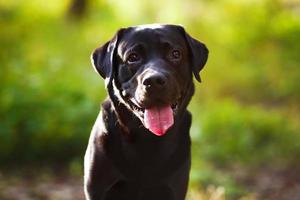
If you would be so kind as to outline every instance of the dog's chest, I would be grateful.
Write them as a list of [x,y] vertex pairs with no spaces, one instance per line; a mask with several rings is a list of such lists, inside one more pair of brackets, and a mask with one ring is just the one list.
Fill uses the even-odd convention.
[[161,170],[166,168],[172,156],[176,150],[177,146],[176,144],[172,144],[173,141],[168,141],[158,140],[152,140],[148,138],[146,140],[143,138],[130,138],[122,136],[120,138],[119,136],[114,138],[114,141],[110,143],[111,148],[109,148],[109,155],[114,162],[114,164],[119,171],[125,176],[133,179],[138,178],[138,179],[142,178],[146,180],[149,179],[150,183],[154,179],[159,179]]
[[[177,141],[169,140],[162,138],[158,138],[155,136],[153,136],[157,138],[152,138],[152,136],[148,137],[149,136],[134,136],[130,138],[124,137],[120,137],[120,147],[122,150],[124,158],[128,162],[134,162],[135,164],[148,165],[146,164],[157,165],[164,163],[166,159],[172,155],[177,147]],[[140,134],[146,134],[144,133],[137,133]]]

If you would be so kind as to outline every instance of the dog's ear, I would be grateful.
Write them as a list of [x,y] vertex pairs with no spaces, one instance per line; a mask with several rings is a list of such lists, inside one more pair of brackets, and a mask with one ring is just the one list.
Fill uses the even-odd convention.
[[195,77],[198,82],[201,82],[201,79],[199,74],[202,69],[206,63],[208,58],[208,54],[209,52],[205,44],[193,38],[183,29],[185,38],[187,42],[190,53],[192,68],[193,72]]
[[94,68],[96,72],[98,72],[101,76],[101,77],[105,79],[111,77],[111,75],[113,72],[113,66],[115,54],[115,50],[117,46],[118,41],[122,32],[123,32],[123,29],[120,29],[111,40],[107,42],[102,46],[94,50],[94,51],[91,56],[91,61]]

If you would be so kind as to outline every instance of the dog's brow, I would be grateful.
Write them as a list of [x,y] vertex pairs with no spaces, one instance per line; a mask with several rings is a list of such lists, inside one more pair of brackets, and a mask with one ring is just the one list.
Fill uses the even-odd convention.
[[129,47],[126,47],[124,50],[124,54],[128,54],[126,53],[133,51],[141,50],[145,48],[145,44],[143,43],[136,43],[132,45],[129,45]]
[[146,44],[142,43],[135,43],[128,49],[135,49],[144,48]]
[[135,43],[131,44],[126,42],[127,43],[123,43],[119,46],[118,51],[118,55],[123,59],[125,59],[126,56],[129,52],[142,50],[143,49],[145,48],[145,44],[143,43]]

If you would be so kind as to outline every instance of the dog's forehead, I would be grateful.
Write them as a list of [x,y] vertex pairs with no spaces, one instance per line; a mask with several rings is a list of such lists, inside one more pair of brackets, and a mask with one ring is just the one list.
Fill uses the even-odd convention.
[[161,29],[165,27],[166,27],[166,25],[158,24],[144,24],[146,25],[141,25],[133,27],[136,31],[138,31],[146,29]]
[[144,25],[133,27],[126,29],[125,33],[122,38],[120,42],[120,45],[122,48],[126,48],[134,45],[138,43],[149,44],[156,44],[166,42],[168,42],[172,44],[181,45],[185,46],[185,40],[183,35],[180,31],[179,27],[168,25],[153,24],[149,25]]

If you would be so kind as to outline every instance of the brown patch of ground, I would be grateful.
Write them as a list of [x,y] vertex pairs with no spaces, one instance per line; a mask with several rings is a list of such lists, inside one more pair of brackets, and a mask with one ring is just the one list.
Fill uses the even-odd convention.
[[267,168],[263,168],[254,170],[251,172],[236,173],[235,176],[240,183],[245,186],[251,191],[255,193],[257,199],[270,200],[300,200],[300,167],[288,167],[283,168],[269,167]]
[[32,173],[28,174],[14,174],[5,175],[5,174],[0,172],[0,199],[3,200],[84,200],[83,189],[83,181],[81,177],[73,177],[65,175],[50,173],[42,173],[38,172],[34,176]]

